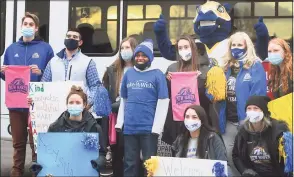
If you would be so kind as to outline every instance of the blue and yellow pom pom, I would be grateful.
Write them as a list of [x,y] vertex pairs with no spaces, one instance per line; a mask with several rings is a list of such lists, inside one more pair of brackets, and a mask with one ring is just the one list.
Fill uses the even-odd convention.
[[213,66],[208,72],[207,75],[207,79],[206,83],[207,93],[213,96],[213,101],[215,102],[223,100],[225,100],[226,94],[226,77],[222,68],[217,66]]
[[279,143],[279,153],[280,159],[279,159],[280,161],[282,156],[283,157],[285,166],[284,171],[286,173],[293,173],[293,136],[291,132],[284,132],[282,137],[280,138]]

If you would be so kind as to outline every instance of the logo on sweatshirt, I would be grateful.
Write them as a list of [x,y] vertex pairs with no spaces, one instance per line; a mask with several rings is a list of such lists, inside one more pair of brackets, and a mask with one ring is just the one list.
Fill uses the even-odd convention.
[[260,146],[258,146],[254,148],[253,149],[250,156],[251,161],[253,161],[255,163],[259,163],[266,162],[270,160],[270,155],[266,152],[264,148]]
[[243,81],[250,81],[251,79],[251,75],[248,73],[246,73],[243,79]]
[[15,57],[19,57],[18,53],[17,53],[13,56]]
[[17,78],[15,79],[9,84],[8,85],[8,91],[13,93],[18,92],[25,94],[28,93],[28,84],[27,86],[22,78]]
[[196,101],[195,93],[194,95],[191,91],[191,88],[189,87],[183,87],[176,96],[176,104],[181,105],[179,104],[190,103],[195,103]]
[[39,54],[38,53],[34,53],[32,56],[32,58],[39,58]]
[[154,85],[153,87],[152,83],[141,80],[139,80],[135,82],[130,82],[127,84],[127,88],[137,89],[150,88],[154,88]]

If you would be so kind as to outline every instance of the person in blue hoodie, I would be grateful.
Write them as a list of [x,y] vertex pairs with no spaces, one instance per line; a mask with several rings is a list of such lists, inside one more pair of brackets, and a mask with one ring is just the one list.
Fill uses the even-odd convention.
[[[245,108],[246,102],[250,96],[258,95],[259,96],[265,96],[267,92],[266,79],[266,75],[260,59],[256,55],[253,44],[251,40],[247,34],[243,32],[237,32],[230,37],[228,44],[229,45],[228,50],[226,54],[223,58],[226,64],[227,91],[225,103],[221,106],[220,110],[226,113],[219,117],[219,128],[223,136],[227,151],[228,155],[229,161],[232,167],[234,167],[232,163],[232,149],[235,137],[238,131],[238,127],[243,123],[246,116]],[[233,168],[233,176],[238,175],[238,172]]]
[[[7,48],[4,57],[4,62],[2,67],[1,65],[1,78],[5,81],[5,71],[8,65],[30,66],[31,70],[30,81],[35,82],[39,82],[43,74],[44,69],[49,61],[54,55],[52,48],[49,44],[41,40],[41,39],[37,34],[39,26],[39,20],[37,16],[33,14],[27,12],[22,19],[22,23],[21,30],[22,36],[19,41],[12,44]],[[13,166],[10,175],[14,177],[22,176],[24,172],[25,159],[26,153],[26,145],[27,139],[28,133],[29,135],[30,145],[32,149],[32,160],[35,161],[36,159],[36,155],[34,151],[34,147],[31,133],[27,132],[28,122],[28,117],[29,109],[23,108],[10,108],[9,113],[12,136],[14,152],[13,159]]]
[[[159,134],[162,133],[167,113],[169,101],[167,84],[166,82],[165,75],[158,69],[153,69],[151,66],[154,56],[153,55],[153,42],[151,39],[147,39],[135,48],[134,52],[135,60],[135,66],[127,71],[123,77],[121,87],[121,101],[117,119],[116,130],[121,131],[123,126],[124,142],[124,176],[139,176],[140,162],[140,151],[142,151],[143,159],[144,161],[157,154],[157,147]],[[147,174],[145,169],[145,175]]]

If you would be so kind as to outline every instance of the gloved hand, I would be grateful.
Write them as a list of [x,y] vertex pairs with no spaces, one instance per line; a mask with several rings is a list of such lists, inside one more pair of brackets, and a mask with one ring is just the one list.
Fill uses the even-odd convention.
[[98,173],[101,169],[104,169],[106,164],[106,157],[101,155],[100,155],[98,159],[94,160],[91,160],[92,169],[93,168],[97,170]]
[[263,21],[263,17],[259,17],[259,18],[258,22],[254,25],[254,28],[256,32],[256,35],[259,37],[266,37],[270,34],[268,34],[268,30],[266,26]]
[[257,174],[254,170],[250,169],[246,169],[242,174],[242,177],[259,177],[258,172]]
[[165,32],[166,30],[166,22],[162,14],[161,14],[159,18],[154,24],[154,31],[157,32]]
[[36,162],[32,162],[29,168],[29,171],[36,175],[37,177],[38,174],[42,169],[43,168],[42,165],[41,165]]

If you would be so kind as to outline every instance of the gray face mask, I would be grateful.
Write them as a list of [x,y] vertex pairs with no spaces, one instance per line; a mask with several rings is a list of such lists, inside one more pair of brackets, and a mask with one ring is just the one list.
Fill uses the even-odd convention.
[[123,60],[127,62],[127,61],[131,61],[133,57],[133,51],[130,49],[126,49],[128,50],[121,50],[120,54]]

